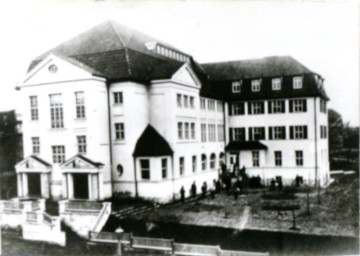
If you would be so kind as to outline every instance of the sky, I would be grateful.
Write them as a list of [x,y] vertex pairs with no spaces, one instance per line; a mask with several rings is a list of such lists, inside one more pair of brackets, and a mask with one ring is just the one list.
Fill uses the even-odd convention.
[[304,1],[300,2],[250,1],[162,1],[68,0],[57,1],[37,0],[13,0],[0,3],[0,29],[1,33],[0,48],[0,72],[1,76],[0,97],[0,111],[13,109],[17,104],[14,86],[26,75],[26,71],[32,59],[49,49],[106,20],[111,20],[130,27],[170,44],[191,55],[200,63],[259,58],[269,56],[279,56],[290,55],[307,67],[325,78],[325,88],[330,99],[328,106],[341,114],[344,121],[354,126],[359,126],[359,8],[357,2],[316,2]]

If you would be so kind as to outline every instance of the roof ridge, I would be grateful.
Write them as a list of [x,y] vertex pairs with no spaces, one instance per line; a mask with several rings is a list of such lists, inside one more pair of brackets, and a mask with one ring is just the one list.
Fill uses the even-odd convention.
[[291,55],[284,55],[280,56],[267,56],[258,58],[246,59],[241,59],[225,61],[213,62],[202,63],[199,65],[207,65],[216,64],[233,63],[239,62],[252,61],[258,61],[267,59],[272,58],[291,58],[295,60]]

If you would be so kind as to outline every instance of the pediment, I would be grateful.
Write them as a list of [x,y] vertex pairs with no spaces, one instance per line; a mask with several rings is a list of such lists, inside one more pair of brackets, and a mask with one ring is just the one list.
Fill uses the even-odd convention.
[[61,168],[70,169],[76,169],[80,168],[81,169],[98,168],[103,165],[103,164],[95,162],[85,157],[80,155],[76,155],[61,165]]
[[16,169],[30,169],[28,170],[35,169],[47,169],[52,166],[51,165],[38,157],[34,156],[29,156],[17,164],[15,165]]
[[172,76],[172,80],[187,84],[188,85],[197,86],[195,87],[200,87],[200,82],[193,71],[192,70],[187,64],[185,64]]

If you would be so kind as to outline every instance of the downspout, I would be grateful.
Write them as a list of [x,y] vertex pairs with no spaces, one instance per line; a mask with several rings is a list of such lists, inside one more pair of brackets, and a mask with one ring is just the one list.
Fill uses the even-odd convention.
[[172,183],[173,197],[173,201],[175,201],[175,191],[174,180],[175,182],[174,173],[174,154],[173,152],[171,156],[172,162]]
[[109,144],[110,162],[110,180],[111,192],[113,192],[113,188],[112,190],[113,184],[113,164],[112,147],[112,139],[111,122],[111,117],[110,100],[110,88],[109,90],[110,85],[108,81],[106,81],[107,96],[108,102],[108,117],[109,135]]
[[[223,127],[224,141],[224,156],[225,160],[224,164],[225,164],[227,170],[227,157],[225,149],[226,145],[226,137],[228,137],[231,135],[226,136],[226,132],[228,129],[226,125],[227,119],[226,108],[228,108],[225,101],[223,103],[223,117],[224,123]],[[222,170],[220,166],[218,173],[218,178],[220,181],[220,175]],[[230,142],[230,139],[229,140]],[[240,159],[239,160],[240,162]]]
[[134,170],[135,186],[135,197],[138,198],[138,188],[137,177],[136,162],[136,156],[133,156],[134,162]]
[[315,186],[317,186],[318,190],[318,204],[320,204],[320,187],[318,179],[318,165],[317,148],[317,116],[316,101],[316,97],[314,97],[314,125],[315,143]]

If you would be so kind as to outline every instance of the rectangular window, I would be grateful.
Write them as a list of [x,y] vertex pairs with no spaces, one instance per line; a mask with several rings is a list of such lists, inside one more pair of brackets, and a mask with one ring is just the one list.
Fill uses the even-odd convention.
[[223,105],[221,101],[217,101],[217,111],[219,112],[223,112]]
[[232,92],[235,93],[240,93],[241,91],[241,87],[242,81],[235,81],[237,82],[233,82],[232,85]]
[[63,116],[63,110],[61,98],[61,94],[52,94],[48,96],[50,97],[50,98],[51,118],[51,128],[62,128],[64,127]]
[[31,116],[31,120],[34,121],[39,119],[38,114],[38,101],[37,96],[30,96],[30,102]]
[[85,118],[85,104],[84,93],[82,92],[77,92],[75,93],[76,103],[76,116],[78,119],[83,118]]
[[183,139],[183,123],[179,122],[178,123],[178,139]]
[[269,127],[269,140],[279,140],[286,139],[286,127],[284,126],[276,126],[274,127]]
[[194,110],[195,106],[194,101],[194,97],[190,96],[189,100],[190,98],[190,108],[193,108]]
[[259,155],[259,151],[252,151],[252,157],[253,163],[253,167],[258,167],[260,166]]
[[177,94],[177,106],[180,107],[182,106],[182,95],[181,94]]
[[275,78],[273,79],[272,80],[272,90],[281,90],[281,78]]
[[265,140],[265,127],[249,127],[249,140],[253,140],[251,141],[258,140]]
[[235,115],[244,115],[245,111],[245,107],[244,102],[236,102],[232,104],[232,113],[230,114]]
[[302,87],[302,77],[293,77],[293,88],[296,89],[301,89]]
[[218,141],[223,141],[225,140],[224,135],[224,125],[219,125],[218,123],[217,127],[218,131]]
[[307,139],[307,126],[290,126],[290,139]]
[[201,126],[201,140],[202,142],[206,142],[207,138],[206,133],[206,124],[202,123]]
[[168,167],[167,163],[167,159],[165,158],[164,157],[161,161],[162,171],[162,177],[163,179],[167,178],[167,165]]
[[77,136],[78,149],[78,153],[81,154],[86,154],[87,150],[86,140],[86,136]]
[[113,93],[114,99],[114,103],[117,104],[123,104],[123,93],[121,92],[115,92]]
[[233,128],[233,136],[232,136],[234,141],[245,141],[246,139],[246,133],[245,128],[241,127],[242,128]]
[[327,138],[327,127],[325,126],[320,126],[320,138],[325,139]]
[[150,180],[150,163],[149,159],[141,159],[140,162],[141,175],[141,179],[148,180]]
[[272,101],[268,101],[268,112],[269,114],[274,113],[285,113],[285,101],[283,100],[276,100]]
[[188,108],[189,106],[189,97],[185,95],[183,97],[184,105],[183,103],[184,107]]
[[262,101],[258,101],[260,102],[249,102],[248,105],[248,114],[264,114],[264,102]]
[[191,123],[191,138],[194,139],[196,138],[195,133],[196,129],[195,128],[195,123]]
[[206,169],[206,164],[207,166],[206,159],[206,155],[204,154],[202,154],[201,159],[201,167],[204,172]]
[[32,148],[33,154],[39,154],[40,152],[40,141],[39,137],[34,137],[30,138],[32,139]]
[[213,142],[216,141],[216,128],[215,124],[208,124],[208,133],[209,141]]
[[200,108],[203,110],[207,109],[206,108],[206,99],[201,98],[200,101]]
[[185,139],[189,139],[189,123],[184,123],[185,131]]
[[124,140],[125,138],[124,123],[115,123],[115,136],[116,140]]
[[192,156],[192,169],[193,173],[197,171],[197,161],[196,156]]
[[179,160],[179,174],[182,175],[184,174],[184,157],[180,157]]
[[307,103],[306,99],[297,99],[293,100],[289,100],[289,111],[292,112],[306,112],[307,110]]
[[208,100],[208,110],[213,111],[215,111],[215,101],[213,100]]
[[275,158],[275,166],[282,166],[282,152],[280,151],[276,151],[274,152]]
[[53,163],[58,163],[60,164],[65,162],[65,147],[63,146],[52,146],[53,159]]
[[322,99],[320,99],[320,112],[325,113],[326,113],[326,101]]
[[256,80],[252,80],[251,83],[251,87],[253,92],[257,92],[260,91],[260,80],[258,79]]
[[303,166],[303,151],[295,151],[296,159],[296,166]]

